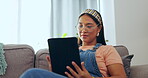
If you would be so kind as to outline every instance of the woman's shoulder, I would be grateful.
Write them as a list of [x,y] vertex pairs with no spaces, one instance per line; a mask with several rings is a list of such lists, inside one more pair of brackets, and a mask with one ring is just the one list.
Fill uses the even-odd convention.
[[114,47],[112,45],[103,45],[101,46],[97,49],[106,50],[114,49]]
[[116,49],[111,45],[103,45],[99,47],[96,51],[96,53],[101,53],[105,54],[112,53],[116,52]]
[[106,48],[112,48],[114,46],[110,45],[103,45],[99,47]]

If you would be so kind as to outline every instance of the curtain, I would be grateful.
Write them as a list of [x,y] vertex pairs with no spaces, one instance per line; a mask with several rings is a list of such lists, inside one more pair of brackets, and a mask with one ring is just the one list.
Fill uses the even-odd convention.
[[35,51],[35,52],[40,49],[49,47],[48,46],[47,41],[48,38],[56,37],[60,37],[65,33],[67,34],[67,38],[69,36],[76,36],[76,32],[77,32],[75,27],[77,23],[79,14],[84,10],[88,8],[92,8],[98,10],[99,10],[99,0],[0,0],[0,29],[1,27],[0,34],[0,42],[6,44],[27,44],[33,47]]
[[62,34],[66,33],[68,37],[69,36],[76,36],[76,32],[77,32],[75,27],[77,23],[79,14],[83,11],[88,8],[90,8],[94,9],[99,10],[99,5],[98,7],[99,3],[98,5],[99,0],[51,0],[51,19],[50,26],[51,24],[50,29],[50,36],[53,37],[61,37],[62,35]]

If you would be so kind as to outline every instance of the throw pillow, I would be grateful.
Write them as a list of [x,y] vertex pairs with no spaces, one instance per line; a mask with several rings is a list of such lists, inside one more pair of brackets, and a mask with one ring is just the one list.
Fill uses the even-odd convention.
[[121,57],[123,62],[125,71],[128,78],[129,78],[130,74],[130,70],[131,60],[132,59],[134,55],[126,55]]

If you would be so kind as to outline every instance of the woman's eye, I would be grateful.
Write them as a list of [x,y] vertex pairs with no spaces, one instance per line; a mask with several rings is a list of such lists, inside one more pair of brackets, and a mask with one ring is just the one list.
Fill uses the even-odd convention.
[[80,25],[79,28],[82,28],[84,26]]
[[92,26],[87,26],[87,28],[92,28]]

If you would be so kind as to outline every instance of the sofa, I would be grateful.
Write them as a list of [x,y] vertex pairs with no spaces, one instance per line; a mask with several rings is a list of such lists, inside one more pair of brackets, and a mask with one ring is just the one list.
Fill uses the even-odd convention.
[[[29,45],[25,44],[5,44],[3,48],[4,52],[5,50],[4,56],[5,54],[5,59],[7,63],[8,66],[7,67],[6,71],[4,75],[0,75],[0,78],[19,78],[20,75],[28,69],[33,68],[39,68],[49,70],[48,65],[46,60],[46,56],[49,55],[49,52],[47,48],[41,49],[39,51],[35,52],[33,48]],[[122,61],[128,64],[123,66],[125,66],[125,71],[126,69],[129,70],[125,72],[129,72],[126,74],[129,74],[129,78],[148,78],[148,65],[142,65],[130,66],[131,59],[133,56],[129,59],[125,60]],[[129,54],[128,50],[125,46],[119,45],[118,46],[114,46],[115,48],[118,52],[122,58],[126,58],[123,56],[128,56]],[[135,56],[134,58],[136,58]]]

